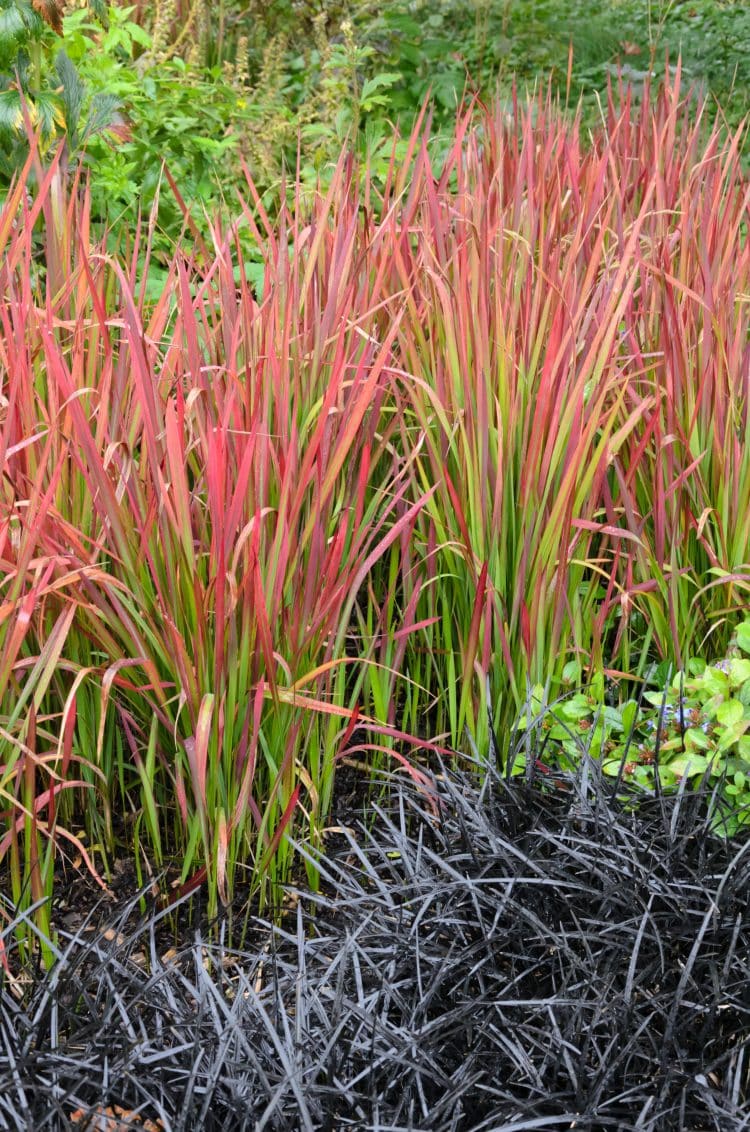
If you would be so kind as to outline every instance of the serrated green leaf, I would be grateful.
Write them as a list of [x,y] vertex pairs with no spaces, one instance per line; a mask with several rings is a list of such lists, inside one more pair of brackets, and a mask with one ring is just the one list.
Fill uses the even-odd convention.
[[16,4],[9,7],[0,7],[0,50],[5,51],[12,50],[14,45],[27,37],[27,25],[20,8]]
[[23,127],[23,113],[21,97],[19,92],[13,89],[0,92],[0,130],[7,132],[17,132]]
[[152,37],[147,31],[138,25],[131,22],[128,25],[128,32],[133,42],[147,49],[151,47],[152,43]]
[[48,138],[53,137],[57,132],[59,128],[64,128],[64,120],[62,108],[58,98],[53,92],[47,91],[38,94],[34,100],[35,120],[41,131],[43,137]]
[[71,138],[71,144],[75,144],[85,92],[84,86],[80,79],[75,67],[65,51],[60,50],[55,57],[55,69],[61,85],[60,99],[63,109],[65,126]]
[[119,122],[119,111],[121,104],[120,100],[112,94],[96,94],[92,99],[86,121],[81,133],[81,139],[82,144],[91,138],[105,131]]
[[360,94],[360,100],[364,102],[374,93],[379,90],[388,89],[401,80],[401,74],[398,72],[382,72],[365,81]]
[[109,26],[109,7],[108,0],[89,0],[89,8],[101,24],[105,31]]

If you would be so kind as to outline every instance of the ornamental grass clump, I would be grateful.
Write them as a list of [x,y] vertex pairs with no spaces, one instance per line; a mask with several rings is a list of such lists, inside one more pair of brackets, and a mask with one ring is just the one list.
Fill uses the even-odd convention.
[[[48,884],[55,846],[81,821],[105,868],[122,821],[139,869],[159,868],[177,853],[182,885],[208,884],[213,906],[230,898],[237,867],[263,888],[287,872],[287,826],[302,813],[311,831],[320,827],[328,808],[335,758],[361,714],[362,648],[349,637],[354,603],[367,607],[370,572],[410,531],[424,499],[413,493],[412,457],[394,446],[399,395],[389,369],[401,311],[367,266],[354,192],[343,159],[331,190],[306,220],[283,210],[276,230],[265,230],[265,290],[260,297],[234,268],[232,240],[220,237],[201,265],[179,254],[158,303],[146,308],[142,280],[135,277],[140,232],[129,257],[111,257],[89,239],[85,202],[57,226],[51,187],[61,187],[55,162],[30,208],[19,184],[3,215],[3,339],[0,350],[4,395],[2,524],[8,642],[4,664],[3,779],[6,832],[3,850],[23,842],[12,861],[16,901],[25,877],[36,897],[40,873]],[[46,279],[39,280],[34,223],[41,207],[48,207]],[[81,761],[87,790],[66,806],[70,771]],[[35,714],[45,719],[35,748],[27,742]],[[37,692],[32,706],[20,692],[24,682]]]
[[53,969],[25,987],[0,982],[0,1126],[7,1129],[84,1127],[103,1114],[126,1114],[134,1126],[181,1132],[194,1128],[291,1130],[392,1129],[462,1132],[568,1129],[655,1132],[740,1132],[750,1121],[750,968],[750,888],[747,837],[732,843],[712,836],[700,793],[650,801],[629,812],[614,799],[595,762],[585,762],[576,774],[510,782],[485,767],[441,772],[429,783],[433,805],[403,779],[371,823],[339,833],[339,849],[320,863],[324,892],[313,898],[305,891],[281,927],[252,918],[253,947],[242,949],[196,929],[166,952],[158,913],[142,917],[134,905],[58,935]]
[[[408,741],[447,747],[506,748],[530,687],[542,685],[548,701],[585,683],[601,697],[605,676],[642,680],[656,662],[682,670],[685,656],[723,657],[747,598],[750,556],[748,184],[739,160],[741,133],[727,137],[691,109],[678,71],[636,110],[628,91],[611,92],[599,131],[587,138],[545,96],[506,115],[499,106],[464,110],[438,167],[426,109],[406,142],[397,138],[382,182],[344,152],[313,202],[298,181],[282,188],[277,214],[269,218],[250,178],[233,225],[214,223],[208,245],[190,216],[156,299],[148,285],[157,210],[112,250],[113,240],[92,233],[86,187],[68,180],[59,150],[47,168],[34,146],[0,213],[0,418],[1,488],[0,860],[9,864],[15,905],[50,892],[55,866],[106,874],[117,854],[131,853],[142,881],[166,868],[178,894],[205,883],[213,913],[243,883],[271,902],[292,868],[291,833],[324,836],[336,763],[345,751],[373,760],[399,759],[419,777]],[[251,284],[239,249],[250,241],[264,265]]]
[[556,695],[586,678],[643,676],[655,661],[682,668],[687,655],[724,655],[739,610],[747,606],[750,554],[750,486],[748,394],[750,390],[750,186],[739,161],[743,132],[726,138],[702,106],[693,121],[678,69],[672,82],[634,108],[629,93],[610,94],[599,131],[588,139],[541,97],[532,108],[517,104],[509,121],[498,106],[461,121],[443,167],[433,171],[425,144],[419,147],[410,186],[385,192],[390,211],[381,237],[408,308],[396,338],[410,401],[400,423],[405,447],[419,439],[417,482],[437,488],[417,520],[406,577],[410,595],[420,588],[416,615],[432,624],[408,643],[405,663],[414,681],[435,691],[434,731],[446,730],[458,745],[467,726],[486,747],[488,706],[497,730],[506,734],[532,680]]

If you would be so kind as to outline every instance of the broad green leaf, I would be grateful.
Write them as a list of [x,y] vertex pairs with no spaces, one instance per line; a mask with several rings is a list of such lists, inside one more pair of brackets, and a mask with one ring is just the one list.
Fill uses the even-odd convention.
[[665,697],[664,692],[648,692],[644,694],[643,699],[650,704],[655,707],[661,708],[663,703],[669,705],[673,698],[668,693]]
[[750,621],[743,621],[738,627],[736,633],[737,644],[741,648],[743,652],[750,654]]
[[743,684],[750,680],[750,660],[737,658],[732,658],[729,665],[729,672],[731,683],[738,685]]
[[605,726],[614,731],[622,731],[624,727],[623,713],[619,710],[613,707],[605,706],[601,711],[601,718]]
[[592,712],[591,706],[584,695],[578,694],[571,699],[559,705],[555,709],[555,713],[567,720],[576,721],[590,716]]
[[726,695],[729,690],[729,678],[727,674],[715,667],[710,666],[705,669],[702,679],[702,684],[706,691],[713,695],[719,694]]
[[740,719],[729,725],[720,737],[717,746],[718,751],[725,751],[733,747],[746,732],[750,726],[750,719]]
[[681,750],[683,746],[683,740],[682,736],[678,734],[673,738],[661,743],[659,747],[660,754],[665,754],[672,751]]
[[718,707],[716,713],[716,717],[719,723],[724,727],[728,727],[743,719],[744,715],[744,708],[741,701],[734,699],[722,702]]
[[685,756],[677,757],[669,762],[667,769],[677,776],[684,777],[682,776],[692,777],[703,775],[709,765],[709,759],[703,755],[697,754],[690,754]]
[[636,701],[629,701],[622,707],[621,714],[622,728],[625,733],[629,734],[633,728],[638,712],[638,706]]
[[545,699],[545,692],[543,684],[537,684],[532,687],[531,696],[531,702],[532,708],[540,709]]

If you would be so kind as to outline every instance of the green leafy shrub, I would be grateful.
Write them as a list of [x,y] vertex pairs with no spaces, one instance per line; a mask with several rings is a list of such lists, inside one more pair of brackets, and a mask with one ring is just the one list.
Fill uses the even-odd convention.
[[[36,130],[43,154],[61,139],[65,140],[69,157],[103,131],[119,125],[117,97],[110,91],[101,91],[88,98],[85,86],[67,54],[61,47],[63,3],[54,0],[0,0],[0,184],[8,182],[28,155],[28,130]],[[106,8],[99,0],[89,6],[106,21]]]
[[[106,24],[84,5],[64,16],[64,49],[95,99],[114,100],[127,116],[128,134],[112,147],[105,136],[88,138],[84,158],[89,174],[92,217],[99,230],[106,228],[112,251],[134,230],[139,216],[149,216],[151,258],[144,291],[150,300],[158,297],[190,211],[190,229],[211,244],[210,217],[227,222],[238,213],[237,194],[249,196],[245,169],[249,170],[268,215],[278,215],[283,171],[290,186],[300,147],[300,179],[295,189],[310,200],[319,186],[329,186],[342,144],[349,137],[358,147],[369,176],[384,181],[394,152],[401,159],[407,142],[394,140],[392,128],[384,119],[390,85],[399,76],[371,71],[372,49],[355,39],[353,25],[344,19],[345,9],[329,6],[315,18],[313,6],[279,5],[279,25],[260,49],[256,25],[226,11],[225,32],[215,41],[231,59],[209,52],[207,64],[179,38],[181,13],[168,4],[144,11],[142,21],[135,6],[111,6]],[[248,276],[260,285],[264,271],[257,241],[245,222],[234,225]],[[311,30],[300,53],[293,31],[303,26]],[[257,26],[271,26],[269,9]]]
[[673,63],[681,52],[686,75],[720,100],[730,125],[736,126],[746,111],[750,72],[750,11],[745,5],[714,0],[515,0],[492,4],[485,0],[445,0],[438,4],[404,0],[383,5],[370,30],[381,46],[380,65],[393,66],[403,77],[392,95],[391,106],[404,115],[420,103],[429,89],[433,93],[438,120],[448,119],[468,80],[471,86],[487,95],[499,81],[507,96],[514,79],[522,88],[552,79],[553,85],[573,105],[583,97],[585,116],[592,122],[599,119],[597,95],[605,90],[608,79],[620,73],[640,91],[646,75],[662,71],[665,52],[669,52]]
[[[740,120],[742,91],[747,89],[750,28],[748,13],[707,0],[691,6],[619,0],[614,21],[612,0],[498,3],[476,0],[425,5],[421,0],[389,0],[383,5],[281,0],[244,6],[226,1],[215,11],[200,0],[161,0],[160,4],[111,6],[107,23],[87,4],[65,14],[63,45],[90,94],[82,100],[87,109],[92,98],[119,101],[127,115],[132,136],[111,148],[104,139],[86,137],[94,218],[131,230],[138,212],[149,213],[158,200],[153,238],[158,260],[167,260],[184,226],[184,212],[172,193],[159,193],[165,163],[204,236],[208,234],[203,208],[214,214],[225,203],[229,215],[245,182],[241,164],[246,161],[267,210],[276,211],[284,167],[288,175],[299,166],[303,193],[328,184],[341,145],[348,140],[367,161],[375,184],[386,179],[396,121],[407,134],[424,99],[431,96],[434,156],[439,167],[440,138],[465,90],[489,94],[498,83],[508,99],[512,80],[528,85],[548,76],[572,105],[582,95],[589,123],[600,115],[595,95],[620,68],[636,88],[655,69],[667,45],[674,56],[682,48],[687,76],[724,94],[730,123]],[[241,228],[247,258],[255,255]],[[574,50],[568,75],[570,42]]]
[[[279,208],[279,189],[284,169],[294,171],[301,144],[301,186],[303,193],[329,181],[344,139],[357,137],[371,160],[370,173],[385,175],[393,146],[392,130],[378,117],[387,106],[389,84],[398,77],[389,73],[368,74],[373,49],[356,42],[353,25],[345,20],[339,30],[325,13],[311,23],[312,34],[303,53],[291,54],[285,19],[260,53],[252,49],[249,35],[239,36],[233,58],[204,65],[190,52],[176,51],[171,20],[139,24],[134,7],[112,7],[106,28],[84,9],[65,16],[65,48],[91,90],[117,99],[128,115],[129,135],[115,148],[93,138],[87,148],[93,216],[118,231],[132,227],[138,214],[154,214],[151,294],[156,294],[165,276],[160,267],[172,254],[185,222],[184,207],[172,191],[161,192],[167,170],[204,237],[209,237],[205,213],[236,214],[236,192],[248,190],[244,169],[246,165],[271,215]],[[245,226],[238,230],[245,257],[252,262],[258,251]]]

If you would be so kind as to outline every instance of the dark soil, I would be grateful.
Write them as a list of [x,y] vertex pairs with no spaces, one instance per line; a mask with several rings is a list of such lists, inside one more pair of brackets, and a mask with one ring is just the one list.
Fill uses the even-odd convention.
[[[151,885],[144,889],[139,882],[132,856],[127,852],[125,831],[115,831],[115,842],[122,850],[115,852],[108,874],[100,885],[78,857],[62,856],[57,864],[51,919],[52,931],[95,937],[110,931],[125,906],[137,906],[147,919],[172,906],[169,915],[158,915],[156,938],[160,953],[169,953],[197,929],[206,939],[221,930],[233,937],[237,931],[248,944],[243,932],[245,925],[258,920],[260,912],[257,894],[246,885],[239,884],[230,906],[222,910],[219,923],[209,921],[204,890],[199,886],[187,901],[179,899],[180,863],[177,859],[161,873],[153,876]],[[371,780],[363,764],[344,759],[337,768],[331,811],[325,837],[326,852],[334,853],[348,842],[344,831],[358,827],[369,806],[373,792]],[[266,916],[273,921],[288,912],[290,904],[288,899],[281,909],[265,908]],[[305,870],[300,860],[292,881],[292,887],[305,886]],[[0,891],[10,891],[10,877],[0,869]]]

